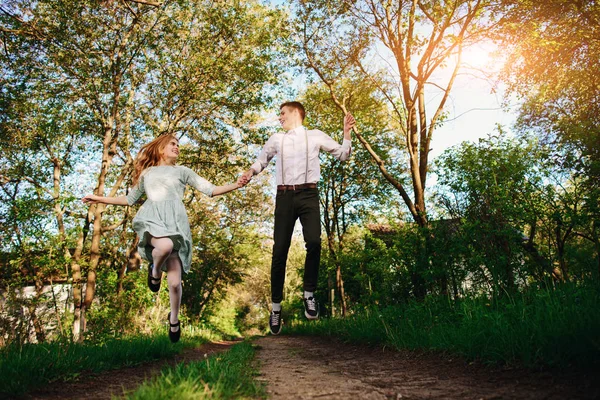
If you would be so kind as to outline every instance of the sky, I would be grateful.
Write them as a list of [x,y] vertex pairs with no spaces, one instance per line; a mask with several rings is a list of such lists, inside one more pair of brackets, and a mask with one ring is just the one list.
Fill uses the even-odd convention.
[[430,155],[434,158],[440,155],[445,149],[465,141],[473,142],[494,132],[498,124],[510,129],[515,121],[515,115],[514,111],[503,105],[504,100],[502,86],[482,78],[481,70],[492,74],[498,72],[501,66],[500,61],[496,60],[491,54],[495,49],[490,43],[464,50],[463,60],[466,65],[461,71],[456,80],[445,108],[448,113],[447,121],[435,131],[433,136]]
[[[434,159],[450,147],[465,141],[476,142],[479,138],[483,138],[494,132],[497,124],[510,128],[515,120],[515,113],[502,106],[503,98],[502,87],[496,87],[492,90],[493,86],[499,86],[482,78],[483,74],[478,69],[485,71],[485,75],[498,72],[503,63],[491,54],[498,49],[491,43],[483,43],[464,49],[461,61],[465,64],[456,80],[445,108],[448,114],[447,121],[434,131],[431,147],[430,159]],[[378,47],[372,62],[377,62],[376,57],[380,58],[381,65],[396,65],[388,49]],[[439,90],[434,90],[426,94],[426,100],[436,105],[440,95]],[[267,0],[273,5],[282,6],[290,12],[289,3],[281,0]],[[301,79],[295,79],[294,85],[297,92],[301,93],[305,82]],[[440,71],[437,77],[444,83],[450,72],[450,69]],[[272,115],[270,123],[276,124],[276,116]],[[429,118],[434,112],[428,111]]]

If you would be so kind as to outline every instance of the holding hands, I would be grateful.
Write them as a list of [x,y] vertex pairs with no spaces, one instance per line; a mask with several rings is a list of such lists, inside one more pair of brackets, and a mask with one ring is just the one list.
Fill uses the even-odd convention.
[[245,172],[239,177],[237,182],[238,186],[238,187],[242,187],[248,184],[251,180],[253,175],[254,175],[254,171],[251,169],[249,169],[249,170]]

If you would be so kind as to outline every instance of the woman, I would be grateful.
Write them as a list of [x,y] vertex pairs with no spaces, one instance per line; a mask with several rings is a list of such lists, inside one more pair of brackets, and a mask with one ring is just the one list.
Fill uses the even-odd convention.
[[154,293],[159,291],[163,270],[167,275],[170,301],[169,326],[169,338],[174,343],[180,339],[180,323],[178,317],[182,295],[181,272],[189,273],[192,256],[192,238],[186,211],[182,200],[186,186],[190,185],[210,197],[227,193],[244,185],[236,183],[222,186],[216,186],[199,176],[189,168],[175,165],[179,154],[179,141],[174,135],[166,134],[159,137],[142,147],[134,163],[133,188],[127,196],[111,197],[88,195],[81,200],[85,203],[94,204],[98,203],[131,206],[145,193],[147,198],[133,220],[133,227],[139,237],[138,250],[143,258],[150,262],[148,269],[148,286]]

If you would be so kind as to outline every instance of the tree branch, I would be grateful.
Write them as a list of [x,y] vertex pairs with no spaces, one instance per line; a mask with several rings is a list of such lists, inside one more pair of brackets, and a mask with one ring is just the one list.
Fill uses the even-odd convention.
[[124,0],[127,1],[139,4],[152,6],[155,7],[159,7],[164,3],[160,2],[153,1],[147,0]]

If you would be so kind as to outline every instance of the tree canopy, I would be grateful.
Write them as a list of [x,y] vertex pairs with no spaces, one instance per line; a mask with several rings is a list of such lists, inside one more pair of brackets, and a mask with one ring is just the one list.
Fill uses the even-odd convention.
[[[468,0],[421,1],[417,0],[297,1],[287,4],[233,0],[98,1],[8,0],[0,5],[0,296],[3,305],[0,328],[8,340],[44,342],[54,335],[89,341],[146,328],[167,300],[146,291],[131,220],[138,207],[84,206],[79,200],[84,194],[123,195],[130,189],[133,160],[143,144],[166,132],[181,139],[180,162],[217,185],[233,182],[250,165],[274,127],[280,102],[298,99],[307,107],[307,124],[341,141],[343,116],[350,112],[356,117],[352,158],[342,165],[323,155],[320,183],[325,273],[318,285],[325,315],[341,315],[370,307],[385,307],[438,295],[456,300],[466,296],[502,297],[535,286],[570,281],[577,283],[600,280],[600,171],[599,88],[597,72],[600,9],[597,1]],[[183,301],[187,318],[207,323],[219,319],[220,312],[256,327],[267,301],[273,208],[272,177],[269,170],[244,189],[213,200],[189,190],[184,198],[194,236],[193,274],[186,277]],[[463,142],[431,160],[434,132],[447,121],[465,48],[483,42],[497,44],[505,60],[501,74],[492,77],[507,88],[505,102],[518,99],[516,126],[500,126],[479,142]],[[294,241],[290,263],[301,268],[302,243]],[[285,292],[301,288],[301,282],[294,269]],[[13,321],[20,321],[16,330],[8,330]]]

